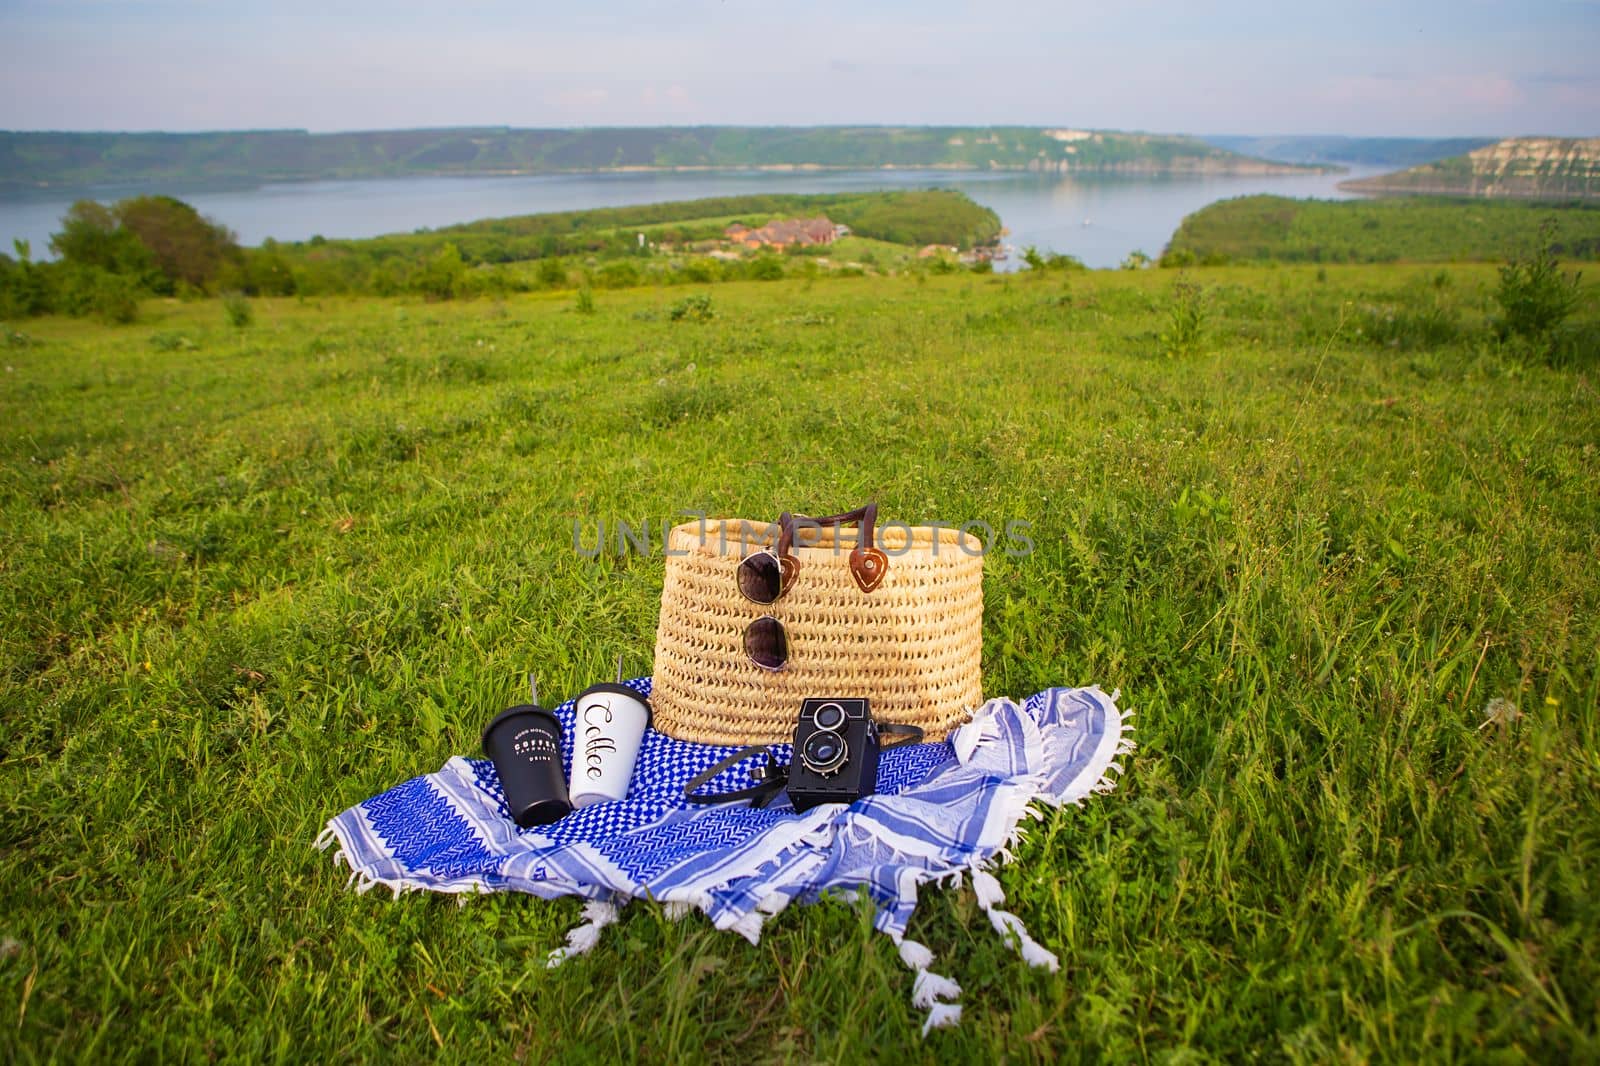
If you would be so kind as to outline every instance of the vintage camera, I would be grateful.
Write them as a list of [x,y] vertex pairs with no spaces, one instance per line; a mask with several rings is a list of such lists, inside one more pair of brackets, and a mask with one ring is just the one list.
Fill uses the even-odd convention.
[[804,700],[798,718],[786,792],[797,812],[825,803],[848,803],[875,792],[879,757],[879,731],[870,714],[867,698],[811,698]]

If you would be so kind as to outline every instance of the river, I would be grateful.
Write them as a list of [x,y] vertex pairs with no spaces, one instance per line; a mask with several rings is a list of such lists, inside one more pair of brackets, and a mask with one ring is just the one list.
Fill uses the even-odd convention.
[[1220,199],[1269,192],[1290,197],[1347,198],[1336,187],[1339,181],[1383,172],[1381,168],[1352,168],[1348,173],[1239,176],[1061,175],[936,170],[624,172],[494,177],[422,177],[267,184],[249,188],[204,190],[138,186],[81,190],[74,195],[49,192],[0,195],[0,248],[9,252],[14,239],[30,241],[35,258],[47,258],[49,237],[77,195],[109,200],[140,193],[170,192],[234,230],[244,244],[257,244],[266,239],[357,238],[503,216],[758,193],[802,192],[811,193],[939,187],[957,188],[996,211],[1009,231],[1006,244],[1074,255],[1092,267],[1115,267],[1134,250],[1157,256],[1185,215]]

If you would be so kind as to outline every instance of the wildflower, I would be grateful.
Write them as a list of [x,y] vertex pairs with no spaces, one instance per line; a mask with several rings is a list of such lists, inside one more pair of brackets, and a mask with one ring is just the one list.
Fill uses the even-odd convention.
[[1484,720],[1478,728],[1481,730],[1491,725],[1496,725],[1503,729],[1507,728],[1521,716],[1521,712],[1515,703],[1502,697],[1497,696],[1490,699],[1483,710]]

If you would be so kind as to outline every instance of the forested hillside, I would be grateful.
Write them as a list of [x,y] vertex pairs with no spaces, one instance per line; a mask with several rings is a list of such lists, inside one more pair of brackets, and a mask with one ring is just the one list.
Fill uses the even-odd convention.
[[1250,159],[1192,138],[1109,131],[1015,127],[700,127],[553,129],[460,128],[312,134],[302,130],[244,131],[187,134],[131,133],[0,132],[0,186],[79,186],[120,181],[249,182],[437,174],[549,173],[634,168],[793,167],[846,168],[904,167],[1246,173],[1296,169],[1290,165]]
[[1465,153],[1495,143],[1495,138],[1410,138],[1390,137],[1296,136],[1207,136],[1205,141],[1230,151],[1263,159],[1294,163],[1315,164],[1329,163],[1400,167],[1409,167]]

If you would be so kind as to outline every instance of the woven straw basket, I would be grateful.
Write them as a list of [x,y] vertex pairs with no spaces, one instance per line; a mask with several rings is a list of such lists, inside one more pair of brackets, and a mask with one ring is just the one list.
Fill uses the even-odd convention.
[[[981,702],[982,542],[952,529],[890,525],[877,529],[877,545],[888,557],[888,574],[872,593],[864,593],[851,576],[847,558],[858,534],[853,530],[821,529],[794,551],[801,564],[792,586],[770,607],[752,603],[739,593],[736,571],[744,555],[773,540],[765,524],[722,519],[676,526],[669,534],[651,697],[655,727],[675,738],[724,746],[792,741],[802,699],[821,696],[867,697],[876,720],[922,726],[928,740],[937,740],[968,719]],[[777,673],[761,669],[746,657],[743,634],[750,622],[767,613],[782,621],[788,637],[788,666]]]

